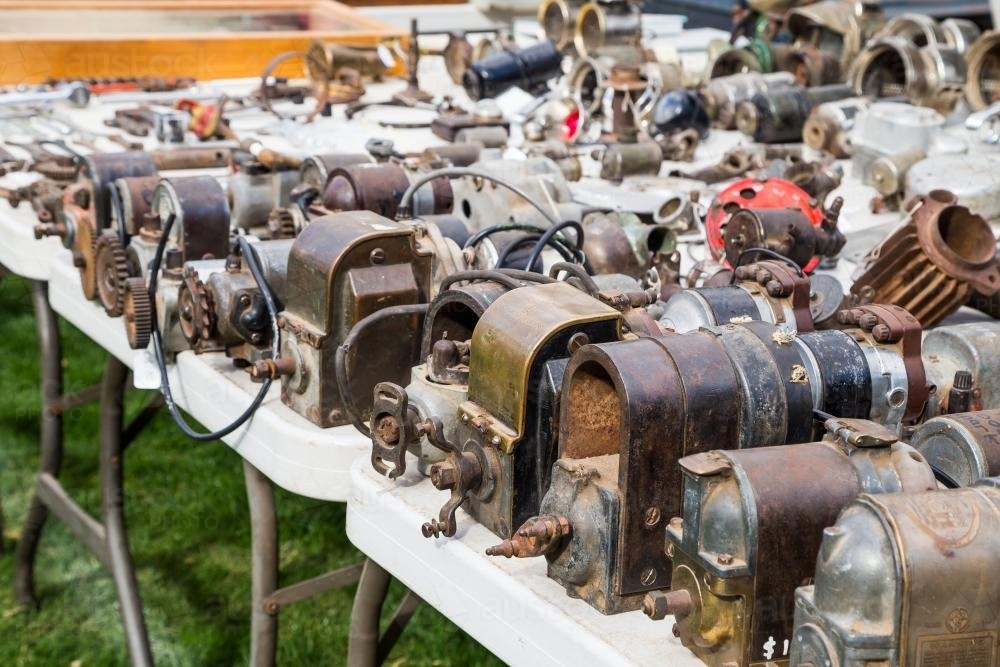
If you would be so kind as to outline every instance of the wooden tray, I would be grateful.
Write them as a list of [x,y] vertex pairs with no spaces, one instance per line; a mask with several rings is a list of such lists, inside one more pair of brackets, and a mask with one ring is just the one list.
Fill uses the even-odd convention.
[[329,0],[220,0],[167,2],[61,0],[40,2],[0,0],[0,84],[34,83],[50,79],[80,79],[141,76],[192,77],[202,80],[259,76],[272,57],[287,51],[304,51],[313,40],[355,45],[371,45],[397,38],[405,41],[406,31],[363,16],[340,3]]

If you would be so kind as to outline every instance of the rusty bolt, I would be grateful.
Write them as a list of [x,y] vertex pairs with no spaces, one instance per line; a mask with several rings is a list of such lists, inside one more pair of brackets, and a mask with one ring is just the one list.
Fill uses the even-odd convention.
[[872,334],[876,341],[880,343],[887,343],[892,342],[893,338],[892,331],[890,327],[884,324],[878,324],[872,328]]
[[732,564],[734,559],[732,555],[727,553],[723,553],[718,555],[717,562],[722,565],[728,565]]
[[865,313],[858,318],[857,322],[860,327],[866,330],[872,330],[878,323],[878,318],[876,315],[869,313]]
[[785,292],[783,285],[779,282],[775,280],[771,280],[766,283],[765,287],[769,295],[775,297],[779,297],[784,296]]
[[644,519],[646,527],[653,527],[659,523],[661,516],[660,508],[654,507],[649,507],[645,512]]
[[384,249],[380,248],[376,248],[371,251],[369,258],[372,264],[382,264],[386,259],[386,255]]
[[646,568],[641,574],[640,579],[642,584],[647,586],[653,584],[657,577],[657,571],[653,568]]
[[683,589],[668,591],[654,591],[647,594],[643,601],[643,612],[653,620],[660,620],[672,614],[677,620],[682,620],[690,614],[693,608],[693,603],[690,593]]
[[430,470],[430,476],[432,484],[439,490],[445,490],[454,488],[458,481],[458,472],[456,466],[451,461],[445,461],[433,465]]
[[375,429],[382,441],[386,444],[393,445],[399,442],[400,436],[400,424],[394,416],[390,415],[386,415],[379,419],[376,425]]

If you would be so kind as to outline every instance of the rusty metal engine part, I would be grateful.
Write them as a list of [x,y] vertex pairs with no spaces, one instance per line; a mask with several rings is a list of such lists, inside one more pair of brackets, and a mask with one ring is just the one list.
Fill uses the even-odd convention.
[[[397,163],[382,163],[378,164],[358,164],[334,169],[330,174],[322,197],[324,206],[331,211],[354,211],[367,210],[388,218],[396,218],[401,197],[409,187],[412,179],[420,175]],[[414,213],[419,216],[451,212],[454,199],[451,182],[442,177],[419,189],[414,198]]]
[[783,262],[767,260],[736,267],[734,283],[729,286],[689,288],[674,294],[667,302],[659,322],[664,328],[681,333],[708,327],[743,321],[762,321],[795,331],[804,332],[813,330],[810,296],[810,279]]
[[526,48],[509,49],[489,56],[470,65],[463,77],[463,86],[470,99],[477,100],[496,97],[510,88],[516,86],[530,92],[540,89],[550,80],[562,74],[562,56],[552,41],[547,40]]
[[448,42],[440,54],[444,59],[446,69],[453,83],[460,85],[465,72],[474,60],[474,48],[464,32],[450,32]]
[[324,192],[331,173],[339,168],[360,164],[368,164],[374,162],[373,158],[368,153],[333,153],[329,154],[310,155],[303,160],[299,173],[299,182],[314,187],[320,192]]
[[974,290],[988,297],[1000,290],[1000,273],[995,254],[995,239],[987,222],[956,203],[952,192],[936,190],[925,196],[918,197],[907,204],[908,220],[880,244],[870,251],[862,263],[862,271],[851,287],[851,303],[891,303],[904,307],[926,327],[932,326],[964,304]]
[[[820,258],[815,252],[832,243],[827,249],[832,250],[838,243],[843,246],[843,237],[836,230],[836,216],[822,208],[820,202],[793,183],[779,178],[757,179],[745,178],[735,182],[718,193],[708,209],[705,219],[706,236],[709,250],[714,259],[724,259],[731,266],[743,249],[773,244],[773,249],[784,254],[779,247],[790,251],[797,247],[799,256],[806,264],[799,264],[807,273],[819,266]],[[731,228],[732,218],[738,211],[752,209],[759,213],[766,210],[776,211],[778,215],[765,214],[766,220],[759,215],[753,219],[747,214],[741,215],[740,231]],[[789,232],[787,226],[778,228],[778,217],[789,216],[788,224],[792,224],[796,232]],[[812,234],[805,232],[805,220],[817,231]],[[804,253],[811,250],[815,253],[806,257]]]
[[739,104],[752,98],[755,94],[768,91],[772,87],[794,84],[794,76],[787,72],[778,72],[767,74],[755,72],[746,73],[714,78],[704,83],[699,90],[709,116],[717,126],[726,129],[734,129],[736,109]]
[[619,64],[638,66],[649,60],[649,54],[637,46],[616,46],[596,49],[587,55],[576,58],[572,67],[565,77],[568,96],[574,101],[587,117],[601,114],[601,103],[607,89],[613,66]]
[[719,162],[714,165],[686,173],[678,170],[673,170],[668,173],[673,177],[677,176],[709,184],[718,183],[747,175],[750,171],[764,167],[764,161],[759,153],[753,152],[742,146],[738,146],[723,155]]
[[944,45],[955,49],[959,54],[964,56],[971,46],[982,35],[979,27],[973,22],[967,19],[950,18],[940,22],[926,15],[913,13],[904,13],[893,17],[878,31],[877,36],[901,37],[920,47],[935,44]]
[[841,76],[847,73],[862,47],[884,22],[880,6],[849,0],[822,0],[817,2],[792,8],[786,15],[785,23],[796,45],[812,44],[821,49],[838,63]]
[[600,116],[603,122],[604,139],[625,143],[633,143],[638,142],[643,119],[648,113],[649,107],[655,98],[651,92],[652,86],[643,67],[619,62],[613,65],[607,83],[608,92],[603,96]]
[[342,395],[336,380],[335,358],[337,350],[357,322],[387,307],[429,303],[432,288],[433,256],[419,250],[413,226],[398,223],[368,211],[353,211],[334,214],[312,221],[295,240],[288,258],[285,307],[282,313],[282,357],[289,359],[288,368],[276,369],[282,376],[282,401],[321,428],[351,423],[347,400],[360,407],[366,404],[377,381],[405,382],[418,359],[421,315],[412,313],[373,322],[344,360],[350,369],[349,397]]
[[552,41],[558,50],[563,51],[573,46],[575,26],[577,15],[586,0],[544,0],[538,5],[537,19],[545,39]]
[[[225,350],[228,356],[251,363],[268,354],[271,343],[271,325],[264,298],[246,263],[240,255],[230,253],[221,269],[217,269],[219,262],[214,259],[208,267],[205,262],[187,262],[184,266],[181,285],[177,296],[180,328],[185,340],[195,352]],[[258,264],[279,308],[283,305],[286,293],[286,278],[288,258],[293,244],[293,240],[275,240],[256,243],[252,245]]]
[[852,149],[852,174],[861,179],[865,179],[873,162],[879,158],[921,150],[930,155],[966,153],[967,144],[959,138],[942,131],[946,121],[945,117],[932,109],[895,102],[872,102],[867,110],[859,113],[855,119],[855,125],[850,134],[850,142]]
[[510,124],[497,109],[481,102],[472,113],[465,113],[452,110],[439,114],[431,123],[431,131],[437,136],[445,141],[454,142],[479,141],[490,147],[503,147],[509,142]]
[[[671,591],[650,593],[644,600],[644,612],[656,620],[672,615],[679,640],[708,665],[787,665],[788,646],[792,636],[796,588],[811,578],[825,529],[836,521],[838,515],[859,493],[884,494],[935,490],[935,476],[923,458],[884,426],[861,420],[831,418],[825,423],[830,435],[821,442],[727,452],[717,451],[695,454],[679,461],[683,474],[683,515],[668,522],[666,550],[672,561]],[[792,474],[776,474],[777,470],[789,470]]]
[[802,137],[804,126],[812,108],[818,104],[841,100],[853,96],[853,89],[843,84],[805,88],[798,85],[785,86],[754,95],[751,99],[740,104],[736,111],[736,127],[744,134],[761,143],[784,143],[800,141]]
[[568,145],[562,141],[551,141],[535,142],[526,144],[522,147],[529,159],[536,157],[543,157],[553,160],[559,167],[563,174],[566,181],[577,182],[582,178],[582,166],[579,156],[570,152]]
[[1000,31],[994,30],[985,33],[975,41],[966,55],[968,65],[966,91],[966,98],[972,111],[979,111],[987,108],[1000,99],[999,92],[997,63],[1000,56]]
[[849,135],[854,126],[855,119],[859,113],[867,110],[871,102],[867,97],[850,97],[849,98],[818,104],[812,110],[803,127],[802,139],[807,146],[818,151],[827,151],[840,160],[851,156],[852,148]]
[[817,266],[822,259],[835,257],[846,243],[846,239],[837,226],[839,214],[844,201],[838,196],[824,212],[824,216],[819,225],[814,224],[807,212],[798,209],[765,209],[747,208],[738,210],[729,217],[723,237],[726,262],[736,268],[744,261],[753,261],[766,254],[755,249],[769,250],[789,259],[800,267]]
[[255,164],[244,166],[230,175],[227,181],[227,194],[230,203],[232,226],[236,229],[247,230],[265,228],[271,212],[275,207],[287,207],[290,202],[290,192],[300,181],[299,169],[290,169],[274,170],[265,168],[261,165]]
[[890,208],[898,208],[908,173],[911,167],[926,158],[926,152],[918,149],[876,159],[869,168],[865,179],[865,183],[874,187],[881,197],[884,203],[889,203]]
[[574,44],[579,54],[586,55],[597,49],[604,47],[619,45],[637,45],[641,38],[642,29],[641,4],[632,0],[614,0],[598,2],[591,0],[585,4],[577,11],[574,29]]
[[996,664],[995,638],[1000,628],[992,602],[1000,532],[1000,491],[997,478],[988,478],[971,488],[878,496],[862,495],[843,511],[836,524],[825,529],[816,565],[814,584],[798,588],[795,599],[795,623],[789,658],[791,664],[799,666],[881,664],[891,667],[939,663],[983,667]]
[[[452,494],[436,518],[423,525],[424,536],[455,535],[455,512],[461,504],[481,523],[502,537],[510,536],[510,529],[535,512],[546,487],[555,452],[552,448],[556,401],[567,356],[589,341],[619,340],[623,333],[623,313],[567,283],[557,282],[512,290],[496,299],[475,322],[468,365],[468,400],[459,406],[458,415],[421,415],[419,420],[457,420],[458,439],[444,442],[437,427],[434,444],[448,453],[446,459],[430,468],[432,484]],[[391,443],[374,439],[373,462],[378,470],[398,470],[406,443]],[[399,410],[401,399],[376,410],[376,422],[382,412],[402,420],[407,415]],[[620,303],[619,295],[604,295],[619,307],[628,309],[628,299]],[[392,461],[395,468],[380,467],[378,461]],[[397,387],[392,392],[400,397],[402,390]]]
[[[901,309],[865,312],[876,319],[848,332],[834,330],[796,334],[759,321],[623,342],[584,346],[571,357],[563,379],[559,421],[559,460],[554,464],[550,486],[541,503],[538,517],[563,517],[570,527],[569,535],[523,555],[548,557],[548,575],[565,586],[571,596],[582,598],[605,614],[637,609],[645,592],[670,586],[670,564],[662,546],[664,521],[681,513],[681,473],[676,461],[684,456],[714,449],[742,449],[776,444],[807,442],[815,438],[811,419],[814,408],[851,418],[869,418],[896,429],[912,394],[927,394],[919,357],[920,330],[915,320],[906,321]],[[527,523],[507,541],[489,550],[490,555],[515,555]],[[898,326],[892,343],[877,343],[873,329]]]
[[818,202],[824,202],[828,199],[828,195],[841,185],[843,178],[843,171],[841,166],[832,161],[818,160],[813,162],[794,161],[789,164],[781,175],[782,178],[796,185]]
[[314,84],[324,84],[335,79],[337,70],[345,67],[355,70],[362,76],[378,80],[383,77],[387,69],[393,65],[389,57],[375,49],[364,49],[337,44],[326,44],[314,40],[305,53],[305,64],[310,78]]
[[[183,263],[188,260],[224,259],[229,254],[230,220],[228,201],[220,183],[211,176],[161,178],[153,192],[150,212],[145,216],[142,227],[130,238],[126,253],[130,266],[138,269],[139,273],[123,281],[126,324],[127,331],[131,326],[128,304],[141,302],[145,290],[139,288],[139,281],[148,284],[150,277],[147,272],[155,257],[165,221],[173,219],[161,264],[163,273],[158,280],[156,311],[158,321],[153,323],[160,333],[166,353],[188,349],[180,327],[177,294],[181,283]],[[148,334],[140,331],[130,336],[130,343],[139,344],[144,338],[148,343]]]
[[658,143],[649,140],[632,143],[614,143],[607,145],[601,153],[600,161],[601,165],[600,178],[613,182],[621,182],[625,177],[639,175],[658,175],[664,158],[663,151]]
[[593,269],[596,274],[624,274],[636,279],[642,279],[650,268],[658,269],[658,262],[670,258],[677,249],[677,239],[675,233],[665,225],[643,223],[636,214],[621,211],[607,213],[595,212],[584,217],[582,224],[585,234],[583,249]]
[[[961,324],[935,327],[926,333],[923,345],[924,364],[929,384],[937,388],[930,398],[926,413],[929,416],[964,411],[965,394],[969,394],[971,402],[968,410],[989,410],[1000,409],[1000,350],[993,344],[1000,333],[1000,322],[970,322]],[[968,373],[971,387],[967,392],[961,389],[955,403],[951,392],[956,390],[956,377]]]
[[[454,194],[454,213],[464,219],[469,230],[475,232],[497,224],[528,224],[545,227],[549,227],[549,220],[527,201],[512,191],[489,180],[472,176],[467,176],[451,181]],[[557,219],[578,221],[582,219],[582,207],[574,202],[562,170],[554,161],[543,157],[535,157],[520,161],[490,160],[473,164],[474,169],[502,178],[523,190],[530,198],[539,203]]]
[[1000,410],[979,410],[970,372],[962,371],[956,374],[947,409],[957,408],[956,413],[935,417],[916,428],[909,443],[928,460],[931,466],[944,473],[955,485],[962,487],[971,486],[980,478],[996,476],[1000,471]]
[[965,60],[959,52],[949,46],[933,43],[920,47],[901,37],[879,37],[868,42],[857,57],[848,76],[848,82],[854,89],[857,95],[879,98],[904,96],[914,104],[931,108],[945,115],[950,114],[963,96],[967,70]]

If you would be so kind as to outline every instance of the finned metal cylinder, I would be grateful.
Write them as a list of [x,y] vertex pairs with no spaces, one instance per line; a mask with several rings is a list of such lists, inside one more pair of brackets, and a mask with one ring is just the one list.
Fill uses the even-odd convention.
[[984,109],[1000,99],[1000,31],[990,31],[983,34],[971,47],[966,56],[968,66],[966,96],[970,107],[975,111]]
[[577,51],[581,54],[588,54],[601,47],[626,44],[635,45],[639,43],[642,29],[641,10],[639,4],[626,0],[616,0],[605,3],[589,2],[582,6],[576,16],[574,41]]
[[995,254],[995,239],[988,223],[962,206],[957,206],[953,193],[939,190],[915,198],[909,203],[910,220],[869,253],[864,271],[851,287],[851,300],[855,303],[891,303],[905,308],[926,327],[932,326],[965,303],[974,289],[988,296],[1000,290],[1000,277]]
[[915,104],[932,108],[947,116],[963,96],[967,73],[966,63],[959,52],[948,46],[936,43],[921,47],[902,37],[880,37],[869,42],[858,56],[847,79],[857,94],[876,98],[904,96]]

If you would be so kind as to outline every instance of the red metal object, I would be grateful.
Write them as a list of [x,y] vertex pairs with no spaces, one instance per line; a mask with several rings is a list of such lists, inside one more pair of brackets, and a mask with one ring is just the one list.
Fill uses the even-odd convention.
[[[752,178],[743,178],[735,182],[720,192],[715,198],[710,206],[705,220],[707,241],[712,257],[730,267],[729,263],[725,258],[725,248],[724,235],[726,225],[734,212],[741,208],[764,209],[782,209],[793,208],[801,210],[809,219],[815,227],[821,226],[824,216],[820,203],[799,187],[791,182],[780,178],[770,178],[763,180]],[[818,256],[813,258],[803,267],[806,272],[810,272],[816,268],[820,260]]]

